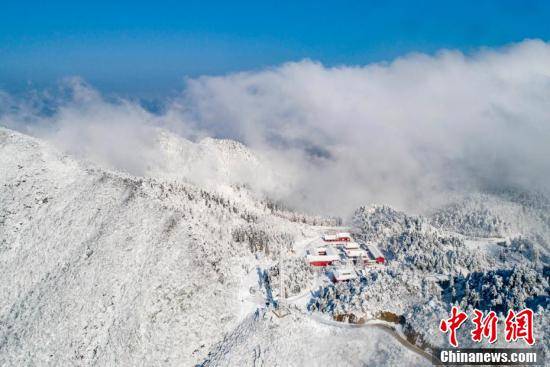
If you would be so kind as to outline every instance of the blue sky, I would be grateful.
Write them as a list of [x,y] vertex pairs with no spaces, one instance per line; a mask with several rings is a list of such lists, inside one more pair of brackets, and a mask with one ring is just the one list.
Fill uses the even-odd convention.
[[184,78],[263,68],[272,65],[309,58],[328,65],[357,64],[388,60],[410,52],[432,53],[441,48],[461,49],[465,52],[483,46],[497,46],[529,38],[550,39],[550,1],[361,1],[315,2],[227,1],[158,1],[152,2],[126,1],[16,1],[3,3],[0,13],[0,89],[12,91],[51,84],[65,76],[81,76],[97,88],[109,92],[151,97],[166,94],[182,88]]

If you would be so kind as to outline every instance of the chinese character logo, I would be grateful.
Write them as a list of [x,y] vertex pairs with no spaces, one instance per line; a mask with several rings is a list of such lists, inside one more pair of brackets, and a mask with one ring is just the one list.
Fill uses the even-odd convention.
[[[513,342],[522,339],[531,346],[535,341],[533,334],[533,324],[534,312],[528,308],[516,313],[512,310],[509,311],[505,320],[505,338],[507,342]],[[475,327],[471,332],[471,339],[475,342],[482,342],[485,338],[491,344],[497,341],[498,333],[497,327],[499,319],[495,311],[490,311],[485,317],[482,311],[475,309],[474,314],[471,320]],[[463,323],[468,319],[468,315],[464,312],[460,311],[457,306],[453,306],[451,310],[451,318],[441,320],[438,330],[449,334],[449,342],[453,347],[458,347],[457,332]]]
[[530,345],[534,345],[533,328],[533,311],[530,309],[526,309],[516,314],[513,310],[509,310],[508,314],[505,321],[505,337],[507,342],[515,341],[519,339],[523,339]]
[[497,339],[497,327],[498,317],[494,311],[489,312],[484,318],[482,312],[476,309],[474,312],[475,315],[472,321],[475,325],[475,329],[471,332],[471,336],[472,340],[477,342],[481,342],[484,337],[489,339],[489,343],[494,343]]
[[468,317],[464,312],[459,311],[458,307],[454,306],[453,305],[450,318],[442,320],[439,327],[440,331],[445,332],[445,333],[449,332],[449,340],[450,344],[456,347],[458,346],[457,338],[456,336],[456,332],[460,327],[464,323]]

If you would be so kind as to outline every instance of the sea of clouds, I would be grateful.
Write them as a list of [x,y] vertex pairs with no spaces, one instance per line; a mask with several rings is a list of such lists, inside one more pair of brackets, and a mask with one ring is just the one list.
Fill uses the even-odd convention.
[[482,49],[467,55],[457,51],[443,50],[434,55],[410,54],[389,62],[364,65],[328,67],[310,60],[289,63],[263,70],[189,79],[179,96],[165,101],[158,111],[152,112],[137,101],[104,95],[78,78],[65,79],[56,90],[32,91],[22,97],[0,92],[0,125],[47,139],[64,151],[112,168],[143,176],[153,166],[176,170],[177,165],[166,165],[157,137],[160,128],[196,142],[207,136],[237,140],[249,147],[260,159],[264,168],[275,174],[235,174],[228,183],[246,183],[259,192],[297,208],[320,213],[346,215],[357,206],[366,203],[385,203],[413,211],[421,211],[444,200],[450,192],[480,190],[497,187],[516,187],[520,189],[550,191],[550,44],[535,40],[527,41],[495,49]]

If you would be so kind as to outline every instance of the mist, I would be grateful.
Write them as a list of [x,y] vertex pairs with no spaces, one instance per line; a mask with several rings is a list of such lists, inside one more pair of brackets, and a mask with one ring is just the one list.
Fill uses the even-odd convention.
[[[184,180],[208,186],[246,184],[259,193],[298,209],[316,213],[346,215],[364,203],[384,203],[415,212],[421,211],[446,200],[450,193],[482,191],[489,187],[516,187],[526,190],[550,191],[550,45],[541,41],[529,40],[497,49],[482,49],[467,55],[453,50],[443,50],[434,55],[410,54],[389,62],[355,66],[328,67],[309,59],[263,70],[188,79],[180,96],[165,101],[160,111],[151,112],[135,100],[105,96],[78,78],[65,79],[55,90],[30,92],[23,98],[0,92],[0,125],[46,139],[64,151],[99,165],[137,175],[152,175]],[[205,148],[205,137],[234,139],[246,145],[254,157],[227,166],[216,157],[216,148]],[[166,151],[166,140],[188,148]],[[196,152],[209,151],[206,158]]]

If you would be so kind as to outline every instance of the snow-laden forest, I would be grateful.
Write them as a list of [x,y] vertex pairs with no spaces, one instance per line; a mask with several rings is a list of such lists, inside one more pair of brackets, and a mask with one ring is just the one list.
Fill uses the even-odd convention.
[[[469,196],[459,203],[453,203],[426,216],[410,216],[386,206],[361,206],[355,213],[353,219],[356,237],[377,243],[387,256],[388,264],[384,269],[374,269],[357,280],[325,286],[315,294],[309,306],[310,311],[319,311],[340,320],[359,324],[373,318],[390,320],[400,325],[406,335],[423,349],[444,346],[446,342],[437,329],[438,322],[449,314],[451,306],[456,305],[469,312],[475,309],[498,312],[502,324],[509,309],[519,310],[529,307],[537,313],[535,326],[538,339],[548,354],[548,311],[550,307],[548,248],[548,209],[537,200],[530,200],[525,196],[518,198],[510,191],[503,196]],[[464,345],[474,346],[468,337],[462,339]],[[501,346],[507,345],[501,336]],[[469,336],[469,330],[462,333]]]

